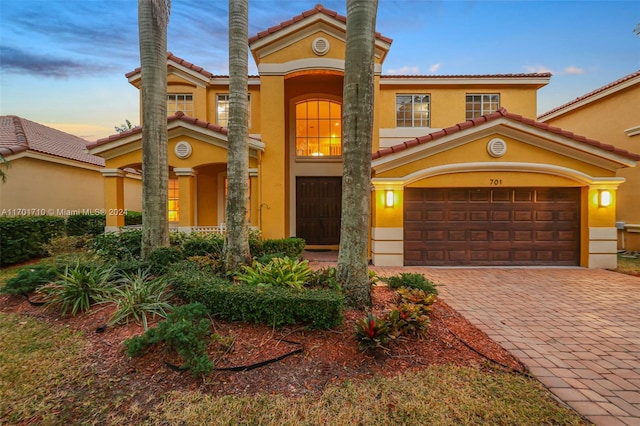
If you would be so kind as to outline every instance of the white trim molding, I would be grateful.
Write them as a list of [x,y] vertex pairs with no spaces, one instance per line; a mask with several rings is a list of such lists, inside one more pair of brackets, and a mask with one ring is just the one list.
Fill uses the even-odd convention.
[[591,227],[589,230],[589,247],[588,268],[614,269],[617,267],[617,229],[614,227]]
[[404,248],[403,236],[404,228],[400,227],[393,227],[387,228],[377,227],[373,227],[371,231],[372,239],[372,262],[374,266],[404,266],[404,260],[403,252]]

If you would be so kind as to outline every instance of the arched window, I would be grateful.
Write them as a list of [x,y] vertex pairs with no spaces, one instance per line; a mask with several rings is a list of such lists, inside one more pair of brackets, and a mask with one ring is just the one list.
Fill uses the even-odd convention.
[[296,104],[296,157],[341,156],[341,138],[342,134],[341,111],[341,103],[325,99],[311,99],[300,102]]

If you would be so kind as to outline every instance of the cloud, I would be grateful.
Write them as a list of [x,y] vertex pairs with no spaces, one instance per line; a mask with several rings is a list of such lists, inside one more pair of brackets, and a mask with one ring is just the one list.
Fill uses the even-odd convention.
[[566,67],[562,73],[563,74],[578,75],[586,73],[584,72],[586,71],[582,68],[577,67],[573,66],[568,66],[570,67]]
[[529,65],[525,65],[524,68],[527,72],[532,73],[554,73],[549,68],[539,64],[537,65],[532,65],[534,66]]
[[553,71],[547,67],[540,65],[533,66],[524,66],[524,69],[531,73],[551,73],[555,75],[577,75],[584,74],[586,71],[582,68],[571,65],[566,67],[561,71]]
[[434,73],[438,72],[442,64],[440,63],[435,63],[437,64],[432,64],[429,68],[429,72]]
[[387,74],[396,75],[414,75],[419,74],[419,67],[415,66],[402,66],[404,67],[394,69],[390,69],[386,71]]
[[6,46],[0,46],[0,56],[2,60],[0,63],[0,68],[4,72],[10,73],[27,74],[46,77],[66,78],[74,75],[94,73],[96,69],[95,65],[86,64],[68,59],[44,55],[33,54],[26,51]]

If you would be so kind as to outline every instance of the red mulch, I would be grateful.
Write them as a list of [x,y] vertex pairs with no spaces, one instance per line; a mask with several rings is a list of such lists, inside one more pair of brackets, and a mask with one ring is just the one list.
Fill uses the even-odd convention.
[[[354,336],[354,323],[365,315],[362,311],[346,311],[344,325],[332,330],[308,330],[301,326],[274,328],[267,326],[214,320],[213,327],[216,334],[233,337],[233,345],[226,349],[219,343],[209,345],[216,368],[244,366],[271,359],[301,348],[302,352],[250,371],[217,371],[204,378],[195,378],[189,373],[172,371],[164,362],[171,356],[160,348],[139,358],[127,358],[122,341],[132,336],[141,334],[144,328],[134,323],[107,328],[104,333],[96,333],[96,328],[105,323],[113,310],[112,306],[94,308],[90,312],[73,317],[63,318],[54,310],[33,306],[23,297],[2,295],[0,299],[0,311],[17,313],[42,320],[54,325],[67,326],[83,332],[86,339],[86,355],[98,381],[118,378],[118,383],[140,396],[138,403],[144,403],[150,395],[159,396],[171,390],[194,390],[217,395],[233,394],[242,395],[262,393],[296,395],[321,392],[326,385],[349,379],[367,378],[376,375],[391,376],[437,364],[450,364],[480,368],[500,365],[488,362],[485,356],[511,369],[522,370],[521,364],[513,357],[441,300],[432,305],[430,316],[431,323],[426,338],[419,340],[405,340],[393,343],[388,354],[367,354],[359,351]],[[373,295],[373,312],[380,314],[393,300],[394,292],[385,286],[376,286]]]

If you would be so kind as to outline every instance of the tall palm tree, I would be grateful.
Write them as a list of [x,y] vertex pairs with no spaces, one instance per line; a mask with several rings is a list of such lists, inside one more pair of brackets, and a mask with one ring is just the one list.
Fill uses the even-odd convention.
[[236,269],[250,258],[250,251],[248,239],[248,202],[249,198],[248,177],[248,146],[247,142],[248,122],[248,0],[229,0],[229,113],[227,174],[228,184],[226,214],[226,223],[227,227],[224,250],[226,267],[228,271]]
[[167,215],[168,195],[168,143],[167,120],[167,28],[170,11],[170,0],[138,0],[138,19],[142,85],[142,119],[143,123],[142,134],[142,209],[143,213],[142,228],[142,256],[145,257],[156,248],[170,245]]
[[337,268],[337,278],[342,284],[349,304],[358,308],[369,306],[371,302],[369,288],[368,261],[367,256],[370,209],[370,180],[373,122],[374,72],[374,52],[376,17],[378,4],[378,0],[347,0],[347,15],[345,69],[343,95],[343,173],[341,234]]

